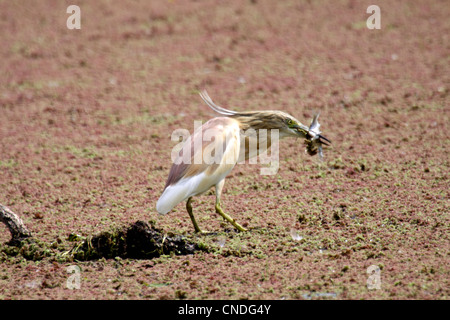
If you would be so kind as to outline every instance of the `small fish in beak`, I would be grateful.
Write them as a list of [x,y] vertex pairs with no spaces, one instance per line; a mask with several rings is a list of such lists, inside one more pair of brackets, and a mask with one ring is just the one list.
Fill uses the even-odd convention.
[[321,133],[319,130],[320,125],[318,121],[319,113],[316,113],[314,116],[308,131],[307,137],[305,141],[306,147],[306,152],[312,156],[318,153],[321,160],[323,159],[323,154],[322,145],[328,145],[332,142],[330,140],[321,135]]

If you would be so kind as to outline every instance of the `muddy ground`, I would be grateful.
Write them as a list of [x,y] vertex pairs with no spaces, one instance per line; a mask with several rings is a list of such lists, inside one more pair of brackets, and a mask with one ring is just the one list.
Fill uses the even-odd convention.
[[[0,224],[0,299],[449,299],[449,160],[450,6],[448,1],[170,1],[76,1],[81,10],[81,30],[66,28],[68,1],[0,1],[0,202],[21,216],[35,238],[49,245],[48,254],[36,260],[8,253],[6,242],[11,238],[6,227]],[[171,166],[170,153],[177,142],[171,141],[171,133],[178,128],[193,130],[195,120],[205,121],[215,116],[196,93],[205,88],[216,103],[232,110],[280,109],[308,124],[314,111],[321,110],[322,133],[334,142],[326,151],[323,163],[305,153],[302,141],[288,138],[280,143],[280,169],[276,175],[260,175],[261,165],[237,165],[225,183],[222,208],[251,231],[238,234],[214,212],[214,191],[195,199],[193,208],[200,226],[214,233],[196,236],[183,204],[164,217],[157,214],[155,207]],[[64,256],[80,239],[133,224],[140,220],[153,225],[169,236],[182,236],[205,250],[187,255],[164,254],[151,260],[122,257],[79,260]],[[368,30],[366,8],[373,3],[381,8],[381,30]],[[79,266],[80,288],[68,289],[69,266]],[[379,283],[379,290],[367,286]]]

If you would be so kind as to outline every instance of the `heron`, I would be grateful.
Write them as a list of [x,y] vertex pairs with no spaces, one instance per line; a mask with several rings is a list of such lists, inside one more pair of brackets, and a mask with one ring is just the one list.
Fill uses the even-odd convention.
[[[239,112],[226,109],[215,104],[204,89],[200,94],[205,103],[220,116],[209,120],[195,130],[191,136],[185,140],[184,145],[176,156],[169,173],[165,186],[156,206],[157,211],[161,214],[166,214],[181,202],[186,201],[186,209],[197,233],[206,233],[199,226],[193,214],[192,201],[193,197],[200,195],[215,186],[215,211],[238,230],[243,232],[248,230],[222,210],[221,197],[225,179],[230,173],[236,164],[266,152],[273,142],[271,133],[276,129],[279,139],[290,137],[303,138],[306,144],[306,152],[312,155],[322,151],[322,145],[329,145],[330,141],[319,132],[318,114],[315,115],[310,126],[304,125],[294,117],[282,111],[247,111]],[[265,135],[254,134],[263,130],[267,131]],[[257,146],[252,149],[248,146]],[[209,154],[209,158],[204,155]]]

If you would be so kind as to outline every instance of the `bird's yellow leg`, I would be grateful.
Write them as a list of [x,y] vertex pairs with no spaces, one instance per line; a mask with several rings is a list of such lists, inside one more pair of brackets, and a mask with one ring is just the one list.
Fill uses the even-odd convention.
[[224,184],[224,180],[223,180],[216,185],[216,200],[215,207],[216,213],[220,214],[221,216],[229,222],[237,229],[242,232],[247,231],[247,229],[242,226],[238,223],[230,216],[223,211],[220,205],[220,198],[222,190]]
[[242,226],[238,223],[230,216],[228,214],[224,213],[220,206],[220,203],[216,203],[215,208],[217,213],[221,215],[222,217],[228,221],[237,229],[242,232],[247,231],[247,229]]
[[186,208],[193,224],[196,232],[199,233],[206,233],[200,229],[197,223],[193,214],[191,203],[192,197],[188,199],[186,204]]

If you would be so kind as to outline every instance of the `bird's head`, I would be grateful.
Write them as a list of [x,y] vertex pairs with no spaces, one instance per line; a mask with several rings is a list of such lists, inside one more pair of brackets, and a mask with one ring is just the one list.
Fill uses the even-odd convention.
[[309,128],[298,120],[292,116],[286,113],[282,112],[275,112],[279,114],[279,119],[278,121],[280,124],[278,128],[280,131],[282,136],[300,137],[301,138],[307,139],[309,135]]
[[324,137],[319,130],[320,125],[318,121],[319,113],[315,114],[309,127],[303,124],[293,116],[281,111],[258,111],[238,112],[226,109],[216,105],[204,90],[200,95],[205,102],[215,111],[222,115],[237,119],[240,124],[242,130],[252,129],[257,130],[263,129],[270,130],[277,129],[279,130],[280,138],[289,137],[299,137],[304,139],[307,146],[307,152],[311,155],[315,155],[318,150],[321,154],[321,145],[328,145],[332,142]]
[[319,129],[320,125],[318,122],[318,118],[319,114],[315,114],[309,127],[303,124],[293,116],[281,111],[258,111],[254,112],[242,112],[230,117],[238,118],[243,127],[244,130],[251,128],[256,130],[263,129],[271,130],[275,129],[279,129],[280,138],[289,137],[297,137],[302,138],[309,142],[313,141],[320,144],[329,145],[330,140],[321,135]]
[[328,145],[332,142],[330,140],[323,136],[319,130],[320,125],[318,122],[319,113],[315,114],[311,123],[309,127],[303,124],[299,121],[293,117],[285,113],[284,122],[285,126],[284,127],[284,131],[286,135],[297,137],[301,137],[309,141],[317,141],[324,145]]

